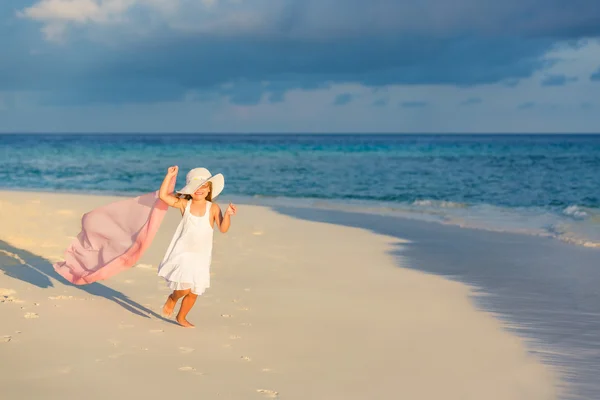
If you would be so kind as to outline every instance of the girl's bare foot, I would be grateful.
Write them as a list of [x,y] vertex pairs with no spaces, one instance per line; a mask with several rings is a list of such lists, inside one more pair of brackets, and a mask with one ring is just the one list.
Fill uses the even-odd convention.
[[195,326],[185,319],[176,318],[177,322],[182,326],[187,328],[191,328],[195,327]]
[[172,297],[173,296],[169,295],[166,302],[165,303],[163,309],[163,314],[165,317],[169,317],[172,315],[176,302]]
[[189,291],[184,297],[182,301],[181,307],[177,316],[176,319],[179,324],[184,327],[194,327],[194,325],[189,322],[186,318],[188,313],[193,306],[198,296],[194,294]]

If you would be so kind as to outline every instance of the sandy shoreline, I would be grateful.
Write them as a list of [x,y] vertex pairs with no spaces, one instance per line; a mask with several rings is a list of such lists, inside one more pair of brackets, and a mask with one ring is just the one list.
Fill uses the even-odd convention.
[[432,275],[397,266],[397,261],[389,252],[403,246],[398,239],[360,229],[296,219],[259,206],[241,205],[228,235],[216,235],[211,287],[188,316],[199,328],[187,331],[157,316],[168,290],[155,271],[180,217],[171,209],[154,243],[137,267],[104,282],[78,287],[67,284],[54,273],[50,263],[60,259],[72,236],[77,235],[81,213],[111,201],[114,197],[0,191],[0,302],[0,359],[0,382],[3,399],[79,399],[84,392],[90,399],[122,398],[126,396],[162,398],[180,390],[186,395],[199,395],[206,398],[359,399],[384,398],[445,399],[556,399],[558,379],[549,368],[527,353],[522,340],[504,330],[498,320],[474,307],[467,286]]

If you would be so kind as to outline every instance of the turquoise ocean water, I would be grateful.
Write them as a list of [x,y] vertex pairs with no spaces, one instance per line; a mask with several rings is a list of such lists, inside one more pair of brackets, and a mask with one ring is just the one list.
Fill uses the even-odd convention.
[[168,165],[180,165],[179,187],[183,183],[187,170],[197,166],[204,166],[227,177],[224,195],[247,201],[270,204],[290,204],[397,215],[483,229],[549,236],[578,245],[600,247],[600,135],[226,135],[183,135],[165,134],[78,135],[38,134],[32,135],[0,135],[0,188],[114,194],[135,194],[158,189]]

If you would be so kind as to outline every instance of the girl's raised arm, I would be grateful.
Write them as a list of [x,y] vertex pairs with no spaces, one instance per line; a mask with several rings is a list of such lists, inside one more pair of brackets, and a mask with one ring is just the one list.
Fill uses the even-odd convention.
[[172,193],[168,193],[168,190],[171,180],[177,176],[178,170],[178,166],[169,167],[164,179],[159,190],[159,198],[172,207],[181,208],[184,202],[183,199],[177,197]]

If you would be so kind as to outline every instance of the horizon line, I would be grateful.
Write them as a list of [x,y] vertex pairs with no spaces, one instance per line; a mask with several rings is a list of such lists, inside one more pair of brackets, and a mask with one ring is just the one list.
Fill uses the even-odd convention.
[[4,132],[0,131],[0,135],[103,135],[241,135],[303,135],[307,136],[311,135],[315,136],[336,135],[405,135],[409,136],[426,135],[467,135],[480,136],[501,135],[505,136],[516,135],[600,135],[600,131],[596,132],[141,132],[63,132],[33,132]]

